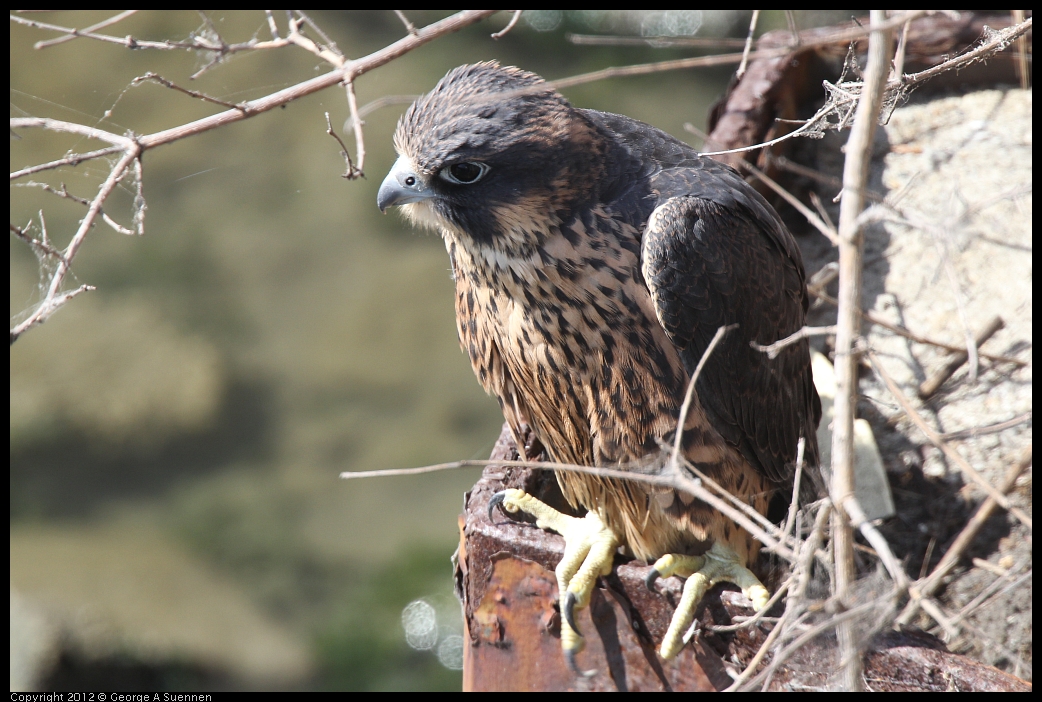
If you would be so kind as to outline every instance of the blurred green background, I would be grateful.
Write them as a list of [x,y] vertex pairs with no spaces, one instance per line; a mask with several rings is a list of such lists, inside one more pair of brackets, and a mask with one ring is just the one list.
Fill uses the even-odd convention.
[[[439,238],[411,230],[396,213],[379,214],[375,191],[394,158],[390,137],[405,104],[391,105],[366,116],[366,180],[346,181],[338,145],[325,133],[325,111],[354,153],[344,92],[336,87],[253,118],[150,151],[144,156],[145,237],[124,236],[98,224],[77,256],[68,286],[96,285],[16,343],[11,349],[11,519],[12,685],[90,689],[197,688],[458,689],[462,626],[451,588],[450,556],[458,542],[457,514],[478,469],[404,478],[341,482],[340,471],[397,468],[488,456],[502,420],[495,402],[482,393],[456,340],[448,263]],[[35,51],[33,44],[57,33],[11,24],[11,117],[40,116],[146,135],[222,109],[152,83],[127,87],[148,71],[229,102],[261,97],[331,70],[299,47],[236,54],[192,81],[210,57],[195,52],[138,50],[82,39]],[[737,12],[535,11],[498,42],[488,37],[507,23],[509,12],[427,45],[357,80],[360,106],[386,95],[418,95],[460,63],[497,59],[555,79],[601,68],[709,53],[688,48],[574,45],[567,34],[745,36],[749,15]],[[685,121],[703,128],[709,104],[721,94],[733,67],[602,81],[564,91],[574,104],[638,117],[686,140]],[[11,222],[39,233],[41,209],[52,241],[64,247],[86,209],[25,184],[42,181],[90,199],[107,173],[107,163],[91,162],[21,179],[11,189]],[[361,57],[404,36],[393,11],[312,14],[347,57]],[[101,143],[40,130],[20,130],[11,143],[12,170],[100,147]],[[204,28],[194,12],[143,12],[101,32],[151,40],[182,39]],[[40,265],[27,245],[11,237],[11,317],[17,323],[40,297]],[[227,43],[270,38],[263,12],[217,12],[209,16]],[[43,22],[84,28],[112,13],[74,12],[20,15]],[[125,183],[104,210],[129,225],[133,190]],[[841,15],[797,15],[801,27],[830,23]],[[786,26],[785,15],[769,13],[759,31]],[[448,13],[409,12],[418,27]]]

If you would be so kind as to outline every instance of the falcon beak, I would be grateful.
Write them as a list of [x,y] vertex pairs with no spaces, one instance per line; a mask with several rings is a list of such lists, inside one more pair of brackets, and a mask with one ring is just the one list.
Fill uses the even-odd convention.
[[428,188],[424,179],[416,173],[410,160],[402,156],[396,162],[382,183],[378,191],[377,204],[381,212],[385,212],[389,206],[402,205],[418,202],[433,197],[434,193]]

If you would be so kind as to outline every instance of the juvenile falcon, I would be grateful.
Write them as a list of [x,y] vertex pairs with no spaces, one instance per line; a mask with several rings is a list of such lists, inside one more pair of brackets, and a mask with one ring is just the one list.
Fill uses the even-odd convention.
[[[803,327],[808,301],[803,263],[795,242],[771,206],[735,172],[654,127],[623,116],[574,107],[535,74],[489,62],[455,68],[405,112],[393,137],[399,158],[379,188],[378,207],[398,205],[413,222],[435,228],[444,239],[454,273],[458,336],[484,389],[497,398],[516,439],[526,422],[554,462],[647,471],[666,465],[660,443],[672,440],[690,377],[719,326],[735,325],[709,358],[696,383],[695,400],[682,429],[684,458],[733,494],[764,514],[773,495],[790,494],[798,441],[803,436],[807,463],[817,465],[816,429],[821,413],[806,340],[786,347],[773,361],[750,345],[776,342]],[[571,472],[556,472],[557,481],[571,506],[589,511],[584,519],[563,515],[519,490],[504,490],[493,501],[509,512],[523,511],[566,538],[566,554],[557,570],[562,612],[562,645],[572,665],[584,642],[574,625],[574,608],[586,606],[598,575],[607,575],[618,547],[654,564],[654,576],[688,575],[683,598],[659,651],[665,659],[676,655],[703,591],[719,580],[737,583],[760,610],[769,594],[750,570],[760,546],[738,525],[687,493]]]

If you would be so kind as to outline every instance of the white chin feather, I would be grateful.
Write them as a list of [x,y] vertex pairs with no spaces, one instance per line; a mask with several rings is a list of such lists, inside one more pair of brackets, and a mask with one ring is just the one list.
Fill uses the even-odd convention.
[[431,229],[443,235],[456,229],[442,217],[438,214],[430,207],[430,203],[426,201],[419,202],[403,205],[399,208],[405,216],[413,225]]

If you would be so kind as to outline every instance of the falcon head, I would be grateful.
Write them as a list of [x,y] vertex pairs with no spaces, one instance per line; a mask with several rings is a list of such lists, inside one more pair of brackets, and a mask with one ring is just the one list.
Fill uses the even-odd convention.
[[377,203],[381,210],[397,204],[413,222],[434,228],[448,237],[502,253],[527,254],[540,243],[540,235],[560,224],[579,201],[597,197],[598,170],[603,168],[604,139],[587,119],[535,74],[491,61],[454,68],[426,95],[417,100],[400,119],[393,139],[399,158],[379,188]]

